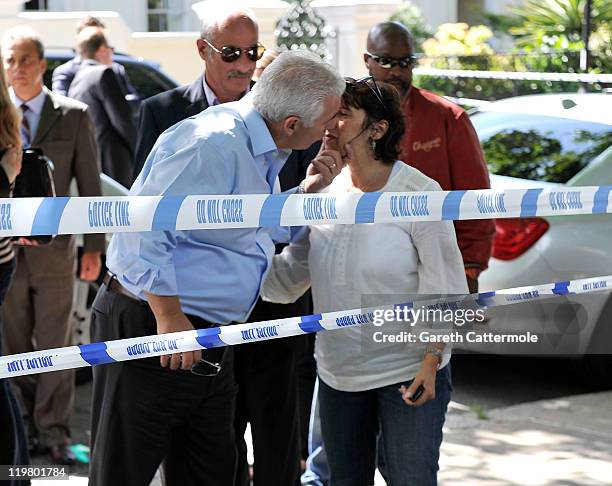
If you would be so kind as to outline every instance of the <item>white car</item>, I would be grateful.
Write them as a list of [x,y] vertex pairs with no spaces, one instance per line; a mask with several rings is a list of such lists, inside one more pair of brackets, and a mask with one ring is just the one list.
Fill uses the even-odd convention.
[[[554,185],[577,186],[612,185],[612,94],[554,94],[516,97],[485,104],[472,111],[472,120],[482,145],[491,173],[491,184],[494,189],[543,187]],[[612,274],[612,214],[518,219],[497,219],[496,224],[496,238],[489,268],[479,278],[480,292]],[[608,290],[581,296],[571,295],[541,301],[488,309],[486,326],[489,330],[502,333],[531,331],[541,336],[537,347],[520,348],[515,344],[468,345],[470,350],[493,353],[561,355],[585,358],[580,361],[592,382],[601,385],[612,384],[612,295]]]

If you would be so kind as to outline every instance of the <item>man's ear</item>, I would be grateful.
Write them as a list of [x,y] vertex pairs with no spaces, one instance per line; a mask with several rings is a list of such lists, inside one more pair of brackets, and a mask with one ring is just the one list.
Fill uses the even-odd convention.
[[284,119],[282,123],[282,128],[284,133],[288,136],[292,136],[295,132],[296,128],[300,125],[300,118],[292,115]]
[[196,42],[197,49],[199,55],[202,60],[206,61],[206,50],[208,46],[206,44],[203,39],[197,39]]
[[369,72],[369,65],[368,60],[369,62],[369,56],[365,53],[363,55],[363,59],[365,64],[366,70],[367,68]]

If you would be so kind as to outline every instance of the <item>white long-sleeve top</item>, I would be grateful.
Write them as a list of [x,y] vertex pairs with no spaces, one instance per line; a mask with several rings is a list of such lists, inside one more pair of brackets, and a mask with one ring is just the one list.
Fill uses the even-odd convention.
[[[412,301],[416,294],[464,294],[468,292],[462,259],[458,247],[452,221],[431,222],[345,225],[317,225],[304,230],[303,237],[286,247],[282,253],[274,257],[273,264],[262,290],[264,300],[282,303],[293,302],[311,286],[315,312],[320,313]],[[354,327],[319,333],[316,338],[315,353],[319,376],[328,385],[341,391],[359,391],[385,386],[414,378],[422,360],[425,344],[391,343],[376,343],[373,339],[374,332],[381,331],[387,334],[411,330],[406,323],[386,323],[381,327],[368,326]],[[440,185],[416,169],[396,160],[388,180],[382,191],[440,191]],[[349,170],[346,166],[328,189],[330,194],[357,191],[352,185]],[[450,352],[445,352],[442,367],[450,360]]]

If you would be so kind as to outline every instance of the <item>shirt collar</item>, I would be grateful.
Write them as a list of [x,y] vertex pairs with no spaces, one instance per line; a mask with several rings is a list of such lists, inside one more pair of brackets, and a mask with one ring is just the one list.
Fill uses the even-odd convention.
[[38,117],[41,115],[45,100],[45,92],[41,88],[41,92],[38,95],[26,102],[20,99],[15,93],[12,87],[9,90],[9,94],[12,101],[14,105],[18,108],[25,104],[28,106],[28,109],[35,113]]
[[[217,96],[212,89],[208,84],[206,80],[206,75],[202,76],[204,92],[208,106],[215,106],[221,104]],[[245,96],[250,90],[250,86],[248,86],[242,96]]]
[[258,111],[253,106],[251,96],[246,96],[235,104],[238,112],[242,117],[247,128],[253,149],[253,154],[255,157],[270,152],[277,152],[281,155],[286,155],[287,151],[278,149],[274,140],[266,124],[264,119]]

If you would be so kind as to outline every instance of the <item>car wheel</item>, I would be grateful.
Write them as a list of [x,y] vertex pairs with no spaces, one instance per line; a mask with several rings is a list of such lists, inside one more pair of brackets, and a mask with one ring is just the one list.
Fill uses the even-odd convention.
[[599,390],[609,389],[612,388],[612,320],[610,317],[612,314],[612,297],[610,297],[607,302],[602,311],[590,341],[587,352],[583,359],[583,375],[588,383]]

